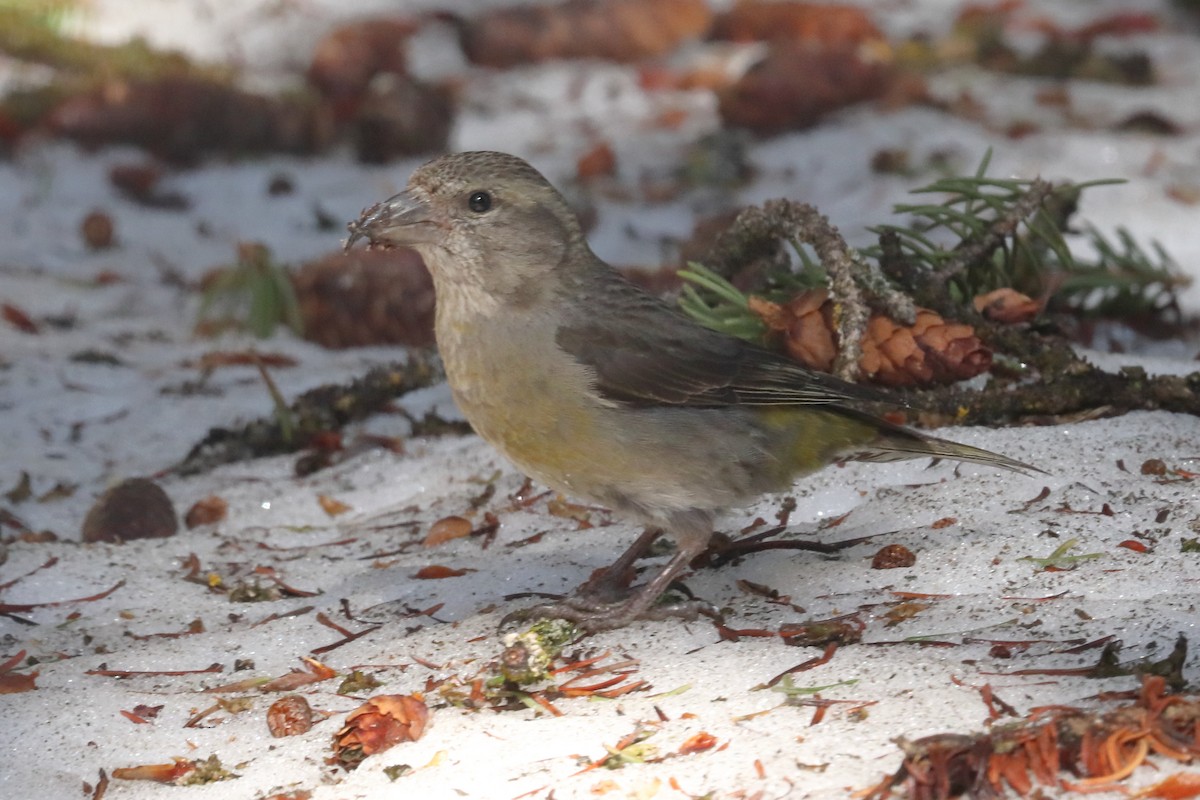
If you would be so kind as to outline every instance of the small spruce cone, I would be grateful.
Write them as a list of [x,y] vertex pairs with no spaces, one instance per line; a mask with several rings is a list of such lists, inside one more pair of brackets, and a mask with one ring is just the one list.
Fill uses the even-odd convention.
[[[867,326],[859,367],[865,379],[887,386],[926,386],[956,382],[986,372],[991,363],[991,352],[975,335],[972,326],[947,321],[933,311],[919,308],[914,326],[904,326],[883,315],[873,314]],[[822,371],[831,371],[838,351],[833,318],[833,305],[825,289],[804,292],[783,305],[754,297],[750,298],[750,309],[764,320],[770,330],[782,334],[784,347],[790,356],[808,367]]]
[[307,338],[329,348],[392,344],[428,346],[433,344],[434,294],[431,278],[418,254],[408,248],[374,250],[360,249],[335,253],[304,265],[292,277]]

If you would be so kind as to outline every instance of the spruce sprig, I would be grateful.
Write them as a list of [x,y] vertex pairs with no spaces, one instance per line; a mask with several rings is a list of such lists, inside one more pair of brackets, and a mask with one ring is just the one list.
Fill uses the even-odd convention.
[[[1077,314],[1130,317],[1177,312],[1177,292],[1190,281],[1157,241],[1144,248],[1125,228],[1118,228],[1111,238],[1090,225],[1079,232],[1070,226],[1084,190],[1123,182],[1115,179],[1055,184],[1039,179],[1008,179],[987,176],[992,154],[989,149],[972,175],[942,178],[912,191],[912,195],[942,195],[940,202],[896,204],[893,213],[909,217],[908,224],[883,224],[868,229],[880,237],[881,244],[860,250],[861,257],[878,263],[892,279],[901,278],[900,292],[918,294],[929,285],[941,285],[954,303],[968,310],[973,297],[1001,288],[1010,288],[1035,298],[1046,298],[1048,308]],[[706,325],[749,339],[761,339],[765,327],[747,306],[747,297],[724,277],[733,271],[727,263],[714,270],[694,263],[679,274],[687,281],[679,302],[684,311]],[[789,264],[786,258],[760,276],[747,292],[783,302],[803,288],[826,285],[825,270],[796,239],[787,239],[798,257]]]

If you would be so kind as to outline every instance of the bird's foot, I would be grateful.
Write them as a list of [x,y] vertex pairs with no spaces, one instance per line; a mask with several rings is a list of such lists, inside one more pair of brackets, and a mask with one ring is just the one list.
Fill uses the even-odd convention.
[[663,620],[677,617],[691,622],[702,615],[720,621],[721,616],[716,607],[706,601],[695,599],[654,603],[652,597],[650,603],[645,603],[640,591],[622,600],[615,602],[587,595],[578,595],[512,612],[502,619],[501,626],[533,619],[554,618],[569,621],[588,634],[621,628],[639,620]]
[[635,560],[645,552],[659,534],[658,529],[647,529],[629,549],[609,567],[595,572],[572,596],[511,613],[502,620],[501,625],[530,619],[553,618],[566,620],[588,633],[617,629],[639,620],[660,620],[672,617],[695,620],[700,614],[720,621],[720,614],[712,604],[696,599],[684,590],[686,599],[664,601],[667,593],[695,555],[698,548],[681,549],[672,558],[670,562],[645,583],[637,587],[632,586],[637,574],[633,566]]

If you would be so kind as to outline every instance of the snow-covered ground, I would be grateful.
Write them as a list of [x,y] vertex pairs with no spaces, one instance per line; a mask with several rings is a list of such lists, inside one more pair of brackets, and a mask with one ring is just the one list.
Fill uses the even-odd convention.
[[[1164,656],[1180,633],[1197,643],[1200,559],[1180,546],[1200,532],[1200,490],[1192,478],[1141,474],[1146,459],[1161,459],[1170,470],[1200,472],[1200,422],[1189,416],[1153,412],[1044,428],[952,430],[946,435],[1041,466],[1049,477],[924,462],[830,468],[796,485],[790,534],[827,543],[872,537],[831,557],[776,550],[689,577],[688,587],[724,609],[731,628],[762,628],[859,612],[865,643],[841,648],[828,663],[793,677],[838,704],[815,726],[811,710],[759,685],[821,652],[759,637],[724,643],[710,623],[646,623],[590,638],[571,651],[633,660],[649,688],[613,699],[557,700],[562,717],[535,710],[475,711],[436,706],[426,734],[345,772],[325,764],[342,717],[362,700],[334,694],[336,680],[304,689],[312,705],[335,715],[301,736],[272,739],[263,718],[275,695],[256,695],[241,714],[223,710],[192,728],[183,723],[216,700],[204,688],[299,669],[301,658],[344,637],[317,617],[369,634],[317,656],[337,672],[371,672],[389,693],[426,692],[430,680],[471,676],[500,652],[499,617],[531,601],[504,598],[524,591],[567,592],[613,558],[637,533],[619,518],[584,530],[546,506],[513,501],[523,478],[475,436],[409,440],[403,455],[376,449],[309,477],[295,478],[292,456],[235,464],[195,477],[160,481],[180,512],[211,493],[229,501],[226,520],[165,538],[117,545],[79,543],[83,514],[112,481],[163,471],[211,428],[271,413],[270,399],[252,367],[219,368],[194,392],[200,354],[255,346],[295,357],[299,366],[272,372],[286,398],[319,384],[346,380],[402,354],[383,348],[331,352],[281,334],[267,342],[191,337],[197,297],[164,276],[194,278],[232,258],[237,241],[260,240],[282,261],[299,264],[340,246],[340,237],[315,225],[313,207],[345,221],[402,186],[417,160],[365,168],[344,155],[211,163],[166,179],[192,202],[187,211],[150,210],[118,197],[106,178],[109,166],[141,158],[131,149],[84,154],[64,143],[30,143],[0,165],[0,297],[39,320],[70,319],[31,335],[0,325],[0,490],[30,474],[34,498],[0,504],[57,543],[11,543],[0,569],[0,604],[42,604],[114,591],[101,599],[36,608],[0,617],[0,663],[21,651],[38,661],[37,691],[0,696],[0,797],[70,798],[112,768],[215,755],[240,778],[191,788],[113,780],[107,798],[257,798],[302,788],[316,800],[373,797],[841,797],[874,784],[900,762],[893,738],[984,730],[989,716],[978,689],[986,684],[1020,712],[1050,704],[1103,708],[1094,694],[1133,688],[1137,680],[1005,675],[1007,671],[1090,665],[1100,651],[1065,653],[1074,643],[1116,636],[1126,659]],[[1171,197],[1169,187],[1200,180],[1200,36],[1184,25],[1126,43],[1150,50],[1164,77],[1153,90],[1072,83],[1073,106],[1090,128],[1053,119],[1016,142],[995,131],[1037,113],[1030,82],[962,70],[934,80],[946,97],[968,87],[986,106],[995,130],[926,109],[849,111],[814,129],[752,144],[757,179],[730,202],[788,196],[814,203],[855,242],[915,183],[870,172],[870,156],[884,146],[910,149],[915,164],[944,151],[969,170],[991,146],[994,174],[1061,179],[1127,178],[1128,184],[1089,191],[1081,215],[1105,232],[1124,225],[1141,241],[1158,240],[1192,274],[1200,273],[1200,210]],[[556,64],[473,77],[452,142],[454,149],[506,149],[527,157],[558,183],[594,138],[612,143],[623,185],[675,158],[681,144],[719,124],[707,95],[645,95],[630,67]],[[233,2],[96,0],[78,29],[111,42],[135,32],[203,58],[235,58],[265,84],[306,63],[313,41],[344,13],[336,2]],[[653,206],[611,199],[599,198],[593,249],[615,264],[659,264],[665,240],[687,238],[695,213],[687,197]],[[253,568],[270,567],[287,585],[319,595],[241,604],[185,578],[193,554],[205,576],[254,581]],[[621,768],[583,770],[641,725],[661,757],[706,731],[717,747]],[[487,511],[501,521],[494,541],[468,537],[429,548],[420,544],[436,519],[459,514],[479,524]],[[1171,342],[1103,360],[1180,373],[1195,370],[1195,346]],[[77,234],[81,217],[98,207],[114,218],[118,247],[92,253]],[[1114,120],[1154,109],[1185,128],[1169,138],[1111,131]],[[947,16],[958,4],[928,1],[879,12],[880,21],[900,27]],[[1101,553],[1070,571],[1046,572],[1022,557],[1045,557],[1072,538],[1078,553]],[[454,70],[443,31],[413,48],[418,70]],[[776,514],[782,498],[769,498],[720,520],[729,534]],[[894,542],[918,554],[910,569],[872,570],[870,556]],[[407,407],[454,413],[444,386],[406,398]],[[668,133],[650,124],[666,101],[689,112],[684,126]],[[907,620],[886,617],[903,592],[933,595]],[[1118,4],[1045,2],[1046,10],[1082,18]],[[402,436],[408,423],[397,414],[370,420],[357,429]],[[216,663],[222,672],[116,678],[89,671],[201,671]],[[779,605],[739,588],[739,580],[762,584],[792,599]],[[437,581],[412,577],[431,564],[471,572]],[[162,705],[152,724],[135,724],[120,711]],[[276,198],[266,188],[274,175],[288,174],[296,192]],[[989,641],[1038,641],[1002,659]],[[1178,767],[1138,771],[1130,783],[1147,784]],[[63,499],[37,501],[59,483],[77,487]],[[351,509],[331,517],[317,500],[325,495]],[[117,356],[118,365],[75,358],[88,350]],[[1200,312],[1200,286],[1183,295],[1187,312]],[[415,770],[394,780],[384,770],[400,763]],[[1171,20],[1168,3],[1143,4]]]

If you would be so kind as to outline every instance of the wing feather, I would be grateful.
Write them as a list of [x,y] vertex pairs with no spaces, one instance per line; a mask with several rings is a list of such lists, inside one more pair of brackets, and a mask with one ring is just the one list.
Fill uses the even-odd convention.
[[[597,389],[609,400],[629,405],[654,406],[716,407],[732,405],[837,404],[850,400],[896,402],[884,393],[805,368],[782,355],[704,327],[607,269],[605,286],[569,287],[577,306],[581,297],[588,312],[561,325],[555,338],[559,346],[595,372]],[[620,324],[594,306],[620,303]],[[603,304],[587,304],[588,297],[603,297]]]

